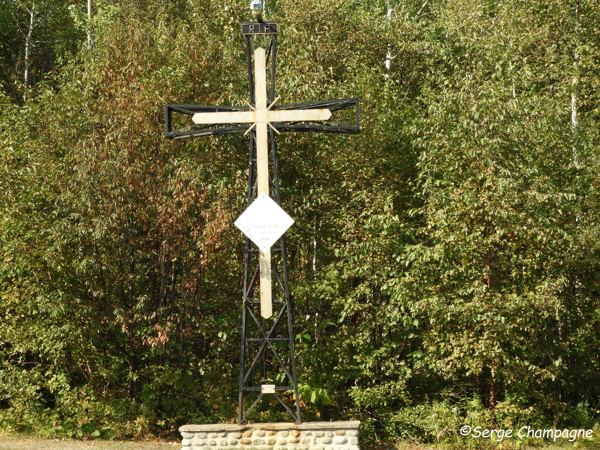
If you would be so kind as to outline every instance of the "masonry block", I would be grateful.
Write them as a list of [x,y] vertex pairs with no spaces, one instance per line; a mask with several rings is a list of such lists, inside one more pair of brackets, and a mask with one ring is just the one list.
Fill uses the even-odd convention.
[[270,423],[235,425],[231,424],[185,425],[180,428],[182,439],[181,446],[182,450],[255,450],[310,450],[359,450],[359,422],[307,422],[299,424],[291,423]]

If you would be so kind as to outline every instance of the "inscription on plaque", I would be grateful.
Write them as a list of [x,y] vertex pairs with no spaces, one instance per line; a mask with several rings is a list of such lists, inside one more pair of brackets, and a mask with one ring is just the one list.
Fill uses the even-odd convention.
[[235,225],[264,252],[268,251],[270,248],[295,221],[288,215],[266,194],[260,194],[257,198],[236,221]]
[[242,33],[245,35],[268,34],[277,34],[278,31],[277,27],[277,23],[273,22],[247,22],[242,25]]

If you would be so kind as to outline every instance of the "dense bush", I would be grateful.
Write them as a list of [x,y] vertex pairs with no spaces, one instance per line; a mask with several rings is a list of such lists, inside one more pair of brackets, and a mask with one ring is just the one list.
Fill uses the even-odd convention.
[[[270,0],[267,15],[282,26],[278,44],[278,90],[282,103],[360,96],[362,133],[356,136],[292,134],[278,138],[283,206],[296,222],[287,235],[303,420],[359,419],[365,441],[371,444],[403,439],[455,446],[492,445],[459,437],[460,425],[495,427],[593,427],[600,416],[600,228],[599,96],[600,10],[593,1],[498,1],[424,2],[317,0]],[[24,84],[24,34],[33,1],[0,1],[0,105],[0,427],[52,436],[113,437],[174,434],[185,423],[233,422],[237,414],[242,251],[241,234],[232,225],[245,206],[247,141],[239,135],[172,142],[163,138],[162,108],[165,103],[243,105],[247,100],[246,58],[238,25],[249,18],[246,1],[156,0],[97,0],[92,24],[93,45],[88,49],[84,2],[46,0],[36,40],[46,42],[29,61],[32,77]],[[264,402],[251,420],[287,420],[284,409]]]

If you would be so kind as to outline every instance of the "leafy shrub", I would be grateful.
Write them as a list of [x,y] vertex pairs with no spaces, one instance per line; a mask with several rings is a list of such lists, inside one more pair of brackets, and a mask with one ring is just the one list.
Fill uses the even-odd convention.
[[457,433],[463,421],[459,414],[458,408],[452,405],[447,401],[434,401],[434,402],[407,407],[403,408],[397,412],[391,414],[388,427],[390,432],[400,438],[418,442],[442,443],[449,442],[455,442],[457,438]]

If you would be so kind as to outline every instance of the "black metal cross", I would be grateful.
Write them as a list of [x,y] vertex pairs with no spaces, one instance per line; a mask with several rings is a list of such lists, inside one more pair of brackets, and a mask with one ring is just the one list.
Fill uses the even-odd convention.
[[[358,98],[351,98],[277,106],[276,101],[276,38],[279,26],[274,22],[247,22],[242,25],[242,32],[245,37],[248,66],[249,102],[248,107],[179,105],[165,105],[165,137],[172,139],[181,139],[224,134],[249,134],[248,207],[261,192],[260,184],[267,184],[267,191],[276,203],[280,204],[280,182],[276,154],[276,134],[287,131],[320,132],[350,134],[359,133],[360,104]],[[294,419],[297,423],[301,422],[296,373],[294,338],[292,327],[292,308],[288,283],[287,260],[283,235],[272,249],[274,260],[266,259],[262,251],[253,248],[251,240],[246,237],[244,264],[243,311],[242,315],[238,423],[243,424],[265,394],[272,394]],[[270,307],[277,304],[280,309],[274,320],[269,323],[259,318],[255,311],[261,300],[255,298],[257,278],[261,279],[261,291],[263,291],[263,279],[268,279],[268,296],[262,298],[264,304],[266,297]],[[326,121],[330,114],[321,114],[325,109],[333,113],[355,106],[355,122],[351,124]],[[172,130],[174,113],[192,116],[194,124],[178,130]],[[256,34],[268,37],[267,59],[263,49],[253,50],[253,38]],[[277,392],[293,391],[296,399],[296,413],[292,411]],[[281,298],[271,299],[270,288],[272,274],[276,280],[275,287],[281,289]],[[244,415],[244,395],[260,394]],[[270,349],[276,362],[269,367],[266,356],[266,347]],[[270,89],[260,79],[265,71],[269,72]],[[260,154],[264,148],[270,148],[270,168],[268,157]],[[277,377],[267,374],[269,368],[279,372]],[[289,356],[282,359],[280,353],[287,350]],[[247,360],[253,355],[252,362],[246,371]],[[253,54],[258,67],[253,71]],[[261,261],[253,262],[253,257],[258,254]],[[255,123],[249,129],[248,123]],[[287,321],[281,320],[287,314]],[[261,366],[260,375],[256,369]]]

